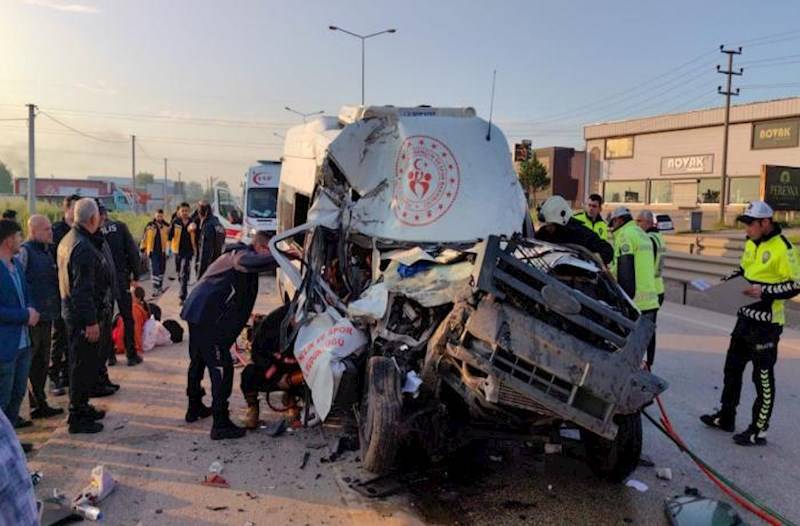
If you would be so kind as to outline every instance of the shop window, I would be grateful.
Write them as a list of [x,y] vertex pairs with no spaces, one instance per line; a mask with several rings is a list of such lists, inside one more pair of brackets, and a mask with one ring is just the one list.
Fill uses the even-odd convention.
[[655,204],[661,204],[672,203],[672,181],[660,181],[651,181],[650,185],[650,203]]
[[759,199],[760,193],[760,177],[737,177],[730,179],[729,194],[728,200],[730,204],[745,203]]
[[698,182],[698,202],[703,204],[720,203],[720,183],[719,179],[700,179]]
[[633,137],[619,137],[621,138],[606,139],[605,144],[605,159],[616,159],[631,158],[633,157],[634,141]]
[[610,181],[605,183],[604,190],[604,201],[612,203],[644,203],[646,185],[646,181]]

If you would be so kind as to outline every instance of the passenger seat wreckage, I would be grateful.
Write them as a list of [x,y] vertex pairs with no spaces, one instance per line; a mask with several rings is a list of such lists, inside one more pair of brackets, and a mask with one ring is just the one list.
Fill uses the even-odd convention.
[[[296,290],[282,331],[281,346],[294,352],[310,389],[316,414],[324,420],[336,408],[354,411],[358,425],[362,464],[370,471],[383,474],[392,468],[399,448],[411,444],[435,457],[474,437],[510,437],[547,441],[564,429],[575,429],[586,446],[588,463],[598,475],[620,482],[635,469],[641,452],[642,432],[640,410],[668,387],[665,381],[642,369],[642,358],[654,329],[596,258],[578,247],[552,245],[534,240],[524,194],[511,165],[508,145],[500,130],[475,115],[474,109],[360,107],[343,109],[338,119],[326,117],[289,131],[285,155],[315,183],[308,222],[276,234],[270,246],[283,274]],[[291,241],[303,239],[300,269],[286,257]],[[283,175],[291,179],[293,167],[286,162]]]

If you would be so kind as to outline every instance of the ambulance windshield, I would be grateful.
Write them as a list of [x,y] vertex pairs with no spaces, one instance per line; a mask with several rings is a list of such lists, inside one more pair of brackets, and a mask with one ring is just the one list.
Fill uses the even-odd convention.
[[248,217],[260,219],[268,219],[276,217],[278,188],[250,188],[247,197],[246,210]]

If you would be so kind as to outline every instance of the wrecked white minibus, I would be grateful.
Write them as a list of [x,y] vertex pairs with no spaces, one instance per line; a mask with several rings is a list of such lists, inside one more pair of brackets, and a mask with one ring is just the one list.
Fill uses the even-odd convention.
[[[472,108],[386,107],[344,108],[338,118],[326,117],[292,130],[287,136],[279,203],[279,231],[270,246],[280,265],[281,290],[291,301],[281,343],[295,354],[311,392],[315,411],[323,420],[334,410],[353,411],[358,426],[362,463],[374,473],[391,469],[399,449],[408,444],[436,456],[466,439],[497,436],[552,442],[575,435],[585,444],[586,460],[598,475],[620,481],[635,468],[641,451],[642,431],[639,410],[665,389],[667,383],[641,368],[642,357],[653,330],[598,260],[578,247],[555,246],[530,239],[531,227],[525,199],[511,163],[508,145],[500,130],[476,116]],[[306,222],[299,225],[295,209],[280,217],[301,189],[310,202]],[[302,252],[301,262],[293,264],[283,253],[291,243]]]

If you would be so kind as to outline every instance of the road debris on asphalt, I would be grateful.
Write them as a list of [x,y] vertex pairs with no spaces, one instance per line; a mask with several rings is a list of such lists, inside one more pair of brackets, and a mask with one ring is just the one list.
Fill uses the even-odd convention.
[[625,484],[628,487],[635,489],[640,492],[644,493],[644,492],[648,491],[649,487],[644,482],[634,479],[628,479]]
[[210,511],[223,511],[228,509],[228,506],[217,506],[207,505],[206,508]]
[[672,472],[671,468],[665,467],[663,468],[658,468],[656,471],[656,476],[660,479],[670,481],[668,480],[672,480]]
[[731,505],[725,502],[702,497],[696,489],[690,493],[688,490],[686,495],[669,498],[665,500],[664,511],[672,526],[708,525],[713,526],[747,526],[747,524]]

